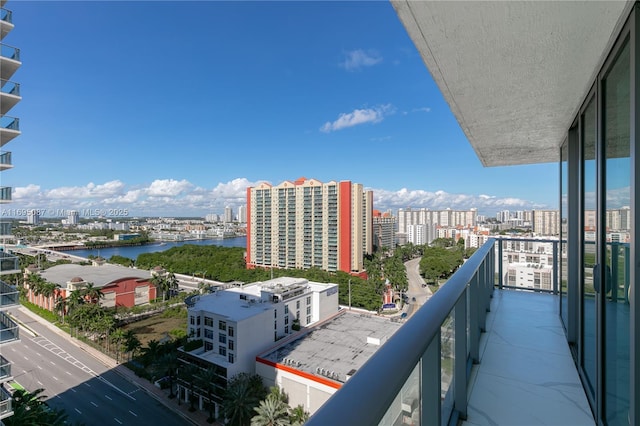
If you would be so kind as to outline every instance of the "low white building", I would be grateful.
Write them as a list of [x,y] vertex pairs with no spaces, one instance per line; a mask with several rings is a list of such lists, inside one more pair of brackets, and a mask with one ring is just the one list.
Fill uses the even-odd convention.
[[311,414],[315,413],[350,377],[354,375],[381,346],[401,327],[402,323],[383,317],[343,310],[340,314],[324,322],[316,324],[303,335],[297,336],[281,341],[278,345],[259,355],[255,360],[255,372],[262,377],[265,386],[279,386],[288,397],[289,405],[293,407],[300,405]]
[[338,284],[311,282],[302,278],[284,277],[218,291],[214,293],[198,296],[188,310],[188,333],[193,339],[203,339],[203,347],[190,353],[199,359],[226,369],[227,380],[240,372],[255,373],[255,356],[274,345],[277,341],[294,333],[296,328],[307,326],[330,317],[338,312]]

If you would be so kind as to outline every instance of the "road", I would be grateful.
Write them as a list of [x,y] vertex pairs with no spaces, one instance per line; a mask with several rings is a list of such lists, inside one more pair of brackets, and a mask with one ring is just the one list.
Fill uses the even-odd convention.
[[[69,416],[69,423],[89,425],[182,425],[191,424],[182,417],[170,410],[137,386],[124,378],[65,338],[40,323],[24,311],[26,308],[21,307],[10,310],[11,314],[29,328],[20,328],[20,341],[4,346],[2,350],[3,354],[12,364],[12,373],[14,380],[30,391],[40,388],[45,388],[43,394],[48,396],[47,402],[54,408],[63,408]],[[35,335],[30,333],[28,329],[35,331]]]
[[[421,258],[417,258],[405,262],[405,266],[407,274],[408,284],[408,289],[406,293],[410,304],[408,308],[407,315],[409,317],[431,298],[432,293],[428,286],[423,287],[424,281],[419,272],[419,265]],[[415,296],[415,301],[412,300]]]

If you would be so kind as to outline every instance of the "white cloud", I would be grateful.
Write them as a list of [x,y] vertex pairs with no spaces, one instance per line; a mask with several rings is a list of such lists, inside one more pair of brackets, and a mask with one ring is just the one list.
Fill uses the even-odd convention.
[[[252,182],[245,178],[237,178],[227,182],[220,182],[210,188],[197,186],[186,180],[166,179],[153,181],[148,187],[131,187],[118,180],[100,184],[89,183],[83,186],[54,188],[43,190],[40,186],[32,184],[14,188],[11,209],[47,209],[58,212],[67,209],[123,208],[129,211],[132,216],[203,216],[209,213],[222,213],[227,205],[236,210],[239,206],[246,205],[246,188],[252,186],[256,186],[261,182]],[[484,194],[452,194],[441,190],[435,191],[402,188],[398,190],[374,189],[374,208],[384,211],[391,210],[395,212],[400,208],[428,208],[433,210],[477,208],[480,214],[492,215],[501,210],[524,210],[549,207],[526,200],[512,197],[500,197]],[[622,194],[618,198],[625,199]]]
[[381,105],[374,108],[364,109],[357,109],[349,113],[343,113],[339,115],[338,119],[332,122],[326,122],[320,129],[321,131],[326,133],[366,123],[377,123],[383,120],[385,116],[392,114],[396,111],[391,104],[387,104],[385,105]]
[[355,71],[365,67],[370,67],[382,62],[383,58],[379,53],[374,50],[369,50],[365,51],[361,49],[357,49],[345,53],[345,57],[344,61],[340,63],[340,66],[344,68],[348,71]]
[[185,180],[178,181],[173,179],[162,179],[153,181],[147,189],[147,193],[149,196],[160,197],[173,197],[177,196],[193,187],[191,183]]
[[428,208],[432,210],[443,210],[449,208],[463,210],[471,208],[477,208],[480,214],[492,214],[500,210],[509,209],[526,210],[530,209],[548,207],[530,201],[517,198],[507,197],[501,198],[484,194],[477,195],[461,194],[451,194],[441,190],[433,192],[422,190],[410,190],[403,188],[397,191],[390,191],[382,189],[373,189],[374,195],[374,208],[384,211],[389,210],[395,211],[400,208]]
[[40,195],[40,190],[42,188],[38,185],[30,184],[25,187],[17,187],[13,188],[12,193],[12,198],[14,201],[18,201],[22,199],[26,199],[33,198]]

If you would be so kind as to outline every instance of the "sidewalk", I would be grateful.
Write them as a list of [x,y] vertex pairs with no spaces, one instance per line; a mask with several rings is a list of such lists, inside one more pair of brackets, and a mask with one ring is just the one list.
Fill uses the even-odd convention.
[[[189,412],[189,404],[183,401],[179,406],[177,398],[172,399],[168,399],[169,391],[160,389],[145,379],[137,376],[134,372],[107,355],[87,344],[70,336],[70,335],[26,308],[21,306],[18,310],[65,339],[87,353],[131,383],[143,390],[152,397],[183,418],[190,424],[199,425],[210,425],[205,421],[208,417],[208,412],[202,411]],[[35,335],[33,331],[23,323],[19,322],[20,327],[25,329],[29,334]],[[221,425],[217,421],[212,425]]]

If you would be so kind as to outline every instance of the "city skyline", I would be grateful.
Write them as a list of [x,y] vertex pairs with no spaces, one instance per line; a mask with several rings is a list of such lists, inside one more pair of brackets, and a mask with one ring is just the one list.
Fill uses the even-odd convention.
[[13,186],[13,203],[2,209],[127,210],[131,216],[203,216],[230,206],[235,210],[245,203],[246,188],[266,182],[276,185],[295,176],[327,181],[358,181],[374,193],[374,208],[383,211],[409,207],[435,209],[478,209],[479,214],[492,215],[501,210],[556,209],[558,205],[557,185],[536,178],[557,175],[557,163],[483,169],[389,3],[377,2],[336,3],[120,2],[13,2],[16,23],[11,41],[21,48],[23,65],[14,79],[21,82],[22,102],[13,109],[21,121],[21,141],[11,146],[16,167],[3,175],[3,185]]

